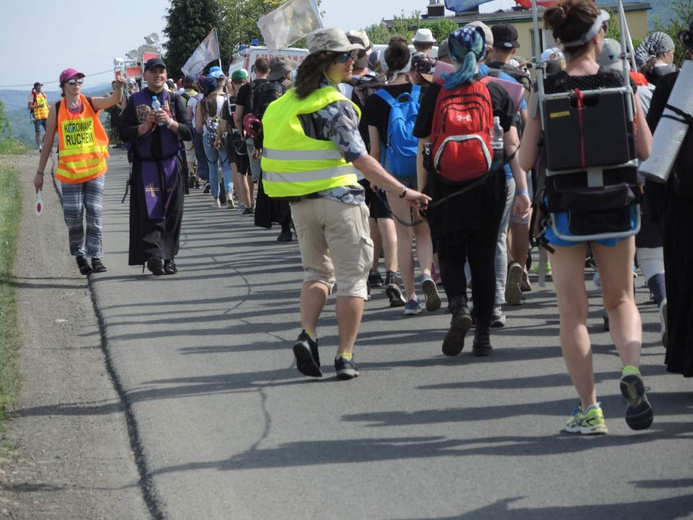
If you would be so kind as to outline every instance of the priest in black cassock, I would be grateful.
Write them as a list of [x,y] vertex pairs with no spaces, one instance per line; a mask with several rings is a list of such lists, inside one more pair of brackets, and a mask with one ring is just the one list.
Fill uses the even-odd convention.
[[165,88],[167,77],[166,67],[161,59],[155,58],[146,62],[143,77],[148,87],[132,95],[121,115],[119,129],[122,140],[132,144],[133,162],[130,196],[130,222],[129,265],[146,265],[149,271],[155,275],[171,275],[178,272],[174,259],[179,249],[179,241],[183,212],[184,181],[181,177],[181,162],[178,156],[179,140],[192,141],[192,127],[185,110],[181,97]]

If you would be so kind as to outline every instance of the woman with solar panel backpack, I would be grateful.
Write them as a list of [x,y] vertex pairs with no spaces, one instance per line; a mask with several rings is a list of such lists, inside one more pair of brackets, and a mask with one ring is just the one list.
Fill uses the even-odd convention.
[[[632,263],[634,256],[634,234],[638,229],[622,233],[623,237],[578,241],[553,227],[546,228],[544,237],[553,251],[551,258],[553,280],[555,284],[560,321],[561,347],[568,371],[580,399],[579,407],[566,422],[566,432],[586,434],[602,434],[607,432],[602,410],[596,395],[590,340],[587,328],[588,300],[585,284],[584,265],[588,244],[591,248],[600,270],[603,300],[610,319],[610,332],[623,365],[620,388],[627,402],[626,421],[629,427],[636,430],[648,428],[653,421],[653,412],[645,394],[645,388],[639,370],[642,330],[640,318],[635,302],[632,275]],[[545,90],[547,96],[564,92],[580,98],[581,92],[624,87],[624,76],[611,71],[600,70],[595,57],[601,52],[604,33],[602,14],[591,0],[570,0],[560,5],[546,10],[543,16],[545,25],[562,45],[566,60],[566,70],[548,77],[532,100],[535,108],[537,99],[543,112],[548,111],[542,97]],[[520,150],[520,164],[526,168],[533,166],[540,152],[547,164],[551,146],[564,147],[563,137],[547,140],[548,131],[542,135],[542,120],[538,113],[529,119]],[[635,129],[634,152],[640,160],[649,156],[652,139],[637,94],[631,99],[629,94],[626,98],[634,111],[633,125]],[[594,212],[586,211],[581,216],[571,212],[571,225],[594,218]],[[577,134],[580,140],[589,132],[599,133],[600,127]],[[550,215],[553,220],[566,217],[567,211]],[[557,195],[547,188],[549,206]],[[553,177],[547,177],[547,186],[557,182]],[[623,203],[623,211],[630,212],[631,206]],[[604,186],[596,194],[610,191]],[[587,177],[587,173],[582,171],[575,174]],[[547,125],[548,117],[543,117],[543,125]],[[621,8],[621,21],[626,20]],[[589,186],[587,179],[580,181]],[[556,175],[565,178],[569,175]]]

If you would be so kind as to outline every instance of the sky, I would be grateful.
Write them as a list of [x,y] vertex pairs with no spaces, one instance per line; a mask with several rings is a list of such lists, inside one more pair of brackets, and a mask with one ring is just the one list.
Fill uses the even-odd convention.
[[[169,0],[119,0],[115,1],[93,0],[34,0],[28,4],[15,0],[0,0],[5,5],[0,21],[0,88],[30,89],[35,81],[45,84],[44,90],[57,90],[59,73],[66,68],[75,68],[87,76],[86,82],[93,85],[110,82],[113,77],[113,57],[124,57],[125,53],[145,43],[144,37],[154,31],[163,38],[164,17],[169,6]],[[326,27],[339,27],[346,29],[363,28],[400,14],[410,15],[415,9],[425,13],[429,0],[322,0],[321,10],[325,12],[323,22]],[[483,5],[484,10],[497,10],[498,1]],[[499,0],[508,5],[514,5],[513,0]]]

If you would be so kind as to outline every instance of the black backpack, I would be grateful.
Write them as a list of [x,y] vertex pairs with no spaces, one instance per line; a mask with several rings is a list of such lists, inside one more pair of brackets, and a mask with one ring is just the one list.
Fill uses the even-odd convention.
[[286,87],[280,82],[269,81],[259,82],[252,82],[251,89],[249,99],[249,109],[248,113],[254,114],[257,118],[261,120],[269,104],[283,95],[286,91]]

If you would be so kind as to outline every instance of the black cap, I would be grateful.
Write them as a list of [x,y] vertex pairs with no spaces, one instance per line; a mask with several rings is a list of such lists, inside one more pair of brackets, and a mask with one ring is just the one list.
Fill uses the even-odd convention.
[[518,41],[518,33],[515,27],[510,24],[495,24],[491,29],[494,39],[493,47],[508,49],[521,47]]
[[33,86],[35,88],[41,87],[43,85],[39,82],[35,82]]
[[166,66],[163,60],[159,58],[152,58],[145,63],[144,72],[149,71],[156,67],[162,67],[166,70]]

